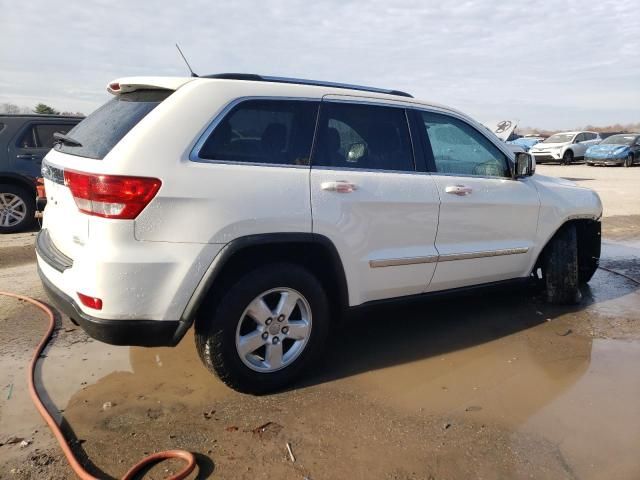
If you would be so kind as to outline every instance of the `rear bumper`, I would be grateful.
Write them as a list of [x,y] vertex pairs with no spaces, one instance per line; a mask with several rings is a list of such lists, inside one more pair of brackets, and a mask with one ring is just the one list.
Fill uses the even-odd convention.
[[137,320],[112,320],[93,317],[81,311],[75,301],[60,290],[44,275],[39,267],[38,272],[43,286],[48,296],[55,307],[74,321],[91,337],[102,342],[114,345],[143,346],[147,347],[156,346],[174,346],[179,342],[189,326],[186,322],[177,321]]

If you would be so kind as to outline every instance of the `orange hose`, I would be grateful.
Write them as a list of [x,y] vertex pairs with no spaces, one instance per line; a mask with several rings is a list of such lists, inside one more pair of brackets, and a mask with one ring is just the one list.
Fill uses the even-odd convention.
[[[1,295],[21,300],[36,306],[47,314],[49,322],[48,330],[38,345],[31,359],[28,372],[28,382],[29,390],[32,400],[38,411],[49,427],[63,452],[71,468],[81,480],[99,480],[84,469],[75,457],[59,427],[43,403],[36,389],[34,380],[36,364],[42,352],[50,340],[55,328],[55,318],[53,312],[48,306],[37,300],[26,296],[0,291]],[[144,458],[136,464],[123,476],[121,480],[132,480],[136,474],[149,465],[167,459],[175,458],[183,460],[186,464],[181,471],[166,480],[182,480],[195,469],[196,463],[195,456],[190,452],[183,450],[169,450],[150,455]]]

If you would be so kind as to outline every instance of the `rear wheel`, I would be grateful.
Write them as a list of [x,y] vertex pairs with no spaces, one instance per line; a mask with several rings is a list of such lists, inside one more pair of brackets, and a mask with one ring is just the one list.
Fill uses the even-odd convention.
[[9,184],[0,184],[0,234],[20,232],[25,230],[32,226],[35,221],[35,194],[29,191],[25,188]]
[[543,262],[543,270],[546,287],[547,301],[554,304],[575,304],[580,302],[581,294],[579,287],[580,280],[578,255],[577,236],[575,225],[568,224],[562,227],[551,240],[545,251]]
[[571,150],[567,150],[564,154],[562,159],[561,164],[566,165],[573,163],[574,159],[574,155],[572,151]]
[[308,270],[293,264],[280,263],[261,266],[247,273],[218,300],[203,307],[196,325],[196,344],[199,355],[205,366],[230,387],[242,392],[260,394],[280,389],[291,383],[319,357],[325,342],[329,326],[329,314],[328,301],[322,285]]

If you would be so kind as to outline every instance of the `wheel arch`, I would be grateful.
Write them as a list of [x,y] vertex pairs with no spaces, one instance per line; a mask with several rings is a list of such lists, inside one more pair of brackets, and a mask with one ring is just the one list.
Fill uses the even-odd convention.
[[580,264],[588,258],[595,258],[599,259],[601,252],[601,220],[593,217],[585,217],[583,218],[569,218],[556,229],[546,242],[539,254],[534,265],[533,271],[534,273],[542,266],[543,260],[552,242],[561,230],[570,225],[575,226],[578,245],[578,260]]
[[25,188],[33,192],[35,197],[36,191],[36,184],[34,179],[10,172],[0,172],[0,184],[8,184],[16,186]]
[[245,236],[232,241],[224,247],[211,264],[194,292],[183,313],[181,320],[181,327],[176,335],[181,337],[192,324],[197,321],[199,309],[206,300],[214,300],[217,292],[221,291],[220,286],[233,282],[251,268],[260,264],[285,261],[301,264],[318,277],[330,298],[338,300],[330,306],[339,315],[348,307],[348,288],[344,269],[337,249],[327,237],[312,233],[270,233]]

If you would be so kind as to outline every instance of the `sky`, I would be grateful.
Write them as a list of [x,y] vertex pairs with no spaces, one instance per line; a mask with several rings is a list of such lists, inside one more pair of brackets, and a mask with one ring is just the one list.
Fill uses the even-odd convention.
[[184,1],[0,0],[0,101],[29,106],[44,102],[59,110],[89,113],[107,100],[106,83],[118,77],[134,75],[184,75],[187,71],[173,44],[178,41],[196,73],[244,72],[362,84],[408,91],[416,97],[458,108],[481,121],[517,119],[522,126],[557,129],[640,121],[640,9],[637,0],[525,1],[368,0]]

